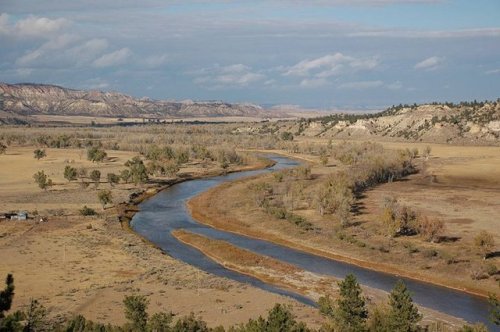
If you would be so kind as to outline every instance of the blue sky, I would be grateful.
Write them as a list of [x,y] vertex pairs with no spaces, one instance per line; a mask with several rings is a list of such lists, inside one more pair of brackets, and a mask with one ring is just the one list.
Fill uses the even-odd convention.
[[145,0],[140,2],[131,0],[112,1],[102,0],[1,0],[0,8],[0,81],[11,83],[24,82],[50,83],[80,89],[94,89],[123,92],[138,97],[146,96],[157,99],[225,100],[231,102],[251,102],[268,105],[291,104],[305,107],[350,109],[379,108],[400,103],[494,99],[500,97],[500,0],[299,0],[233,1]]

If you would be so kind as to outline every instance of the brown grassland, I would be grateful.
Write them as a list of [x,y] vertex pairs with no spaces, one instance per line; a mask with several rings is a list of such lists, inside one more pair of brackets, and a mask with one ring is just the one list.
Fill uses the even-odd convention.
[[[212,124],[200,125],[171,124],[123,127],[2,127],[0,141],[7,144],[6,154],[0,154],[0,213],[23,210],[38,218],[25,221],[0,220],[0,277],[13,272],[16,286],[14,309],[26,307],[32,297],[38,299],[48,308],[51,319],[62,320],[80,313],[93,320],[121,324],[125,321],[121,304],[125,295],[144,294],[149,298],[151,312],[172,310],[181,316],[192,312],[202,317],[211,326],[240,323],[264,314],[277,302],[292,305],[297,318],[312,327],[319,327],[324,320],[317,310],[291,299],[206,273],[166,255],[121,224],[124,208],[130,217],[135,210],[130,201],[139,194],[150,195],[173,183],[194,178],[268,166],[266,162],[247,151],[274,152],[302,160],[312,172],[307,178],[295,179],[285,174],[285,179],[278,183],[276,175],[268,174],[223,184],[196,197],[188,203],[192,215],[201,222],[222,229],[264,239],[299,249],[372,268],[433,282],[479,294],[498,293],[500,259],[497,254],[485,260],[473,243],[479,231],[488,231],[499,244],[498,219],[500,212],[500,149],[496,147],[468,147],[448,145],[382,142],[389,154],[407,148],[423,151],[427,145],[433,149],[429,158],[419,156],[413,160],[419,172],[398,180],[369,187],[357,198],[348,224],[343,226],[336,214],[320,214],[313,201],[318,189],[330,175],[351,168],[329,154],[323,165],[319,151],[330,145],[341,146],[344,142],[312,138],[300,138],[289,141],[267,133],[241,132],[239,124]],[[293,289],[316,299],[324,293],[335,293],[335,280],[305,272],[293,266],[246,251],[226,243],[184,232],[176,232],[177,237],[229,268],[286,288]],[[420,235],[388,237],[383,233],[380,218],[388,196],[396,196],[398,201],[414,209],[421,215],[444,221],[445,229],[439,241],[427,242]],[[312,231],[271,215],[255,203],[254,184],[271,184],[283,192],[283,199],[295,218],[311,223]],[[115,185],[108,184],[107,173],[120,174],[126,167],[126,162],[138,156],[147,169],[149,180],[136,184],[121,180]],[[101,171],[101,177],[97,187],[86,177],[71,182],[64,178],[65,166]],[[34,183],[33,174],[41,169],[52,179],[54,185],[43,191]],[[87,150],[91,146],[106,150],[107,156],[102,162],[87,161]],[[427,320],[440,319],[458,327],[459,320],[422,308]],[[112,203],[103,208],[96,194],[102,189],[111,190]],[[365,292],[372,304],[382,300],[387,294],[366,288]],[[80,210],[84,205],[97,211],[96,216],[82,216]],[[33,150],[43,148],[48,156],[37,160],[33,157]],[[40,216],[48,218],[48,222],[37,222]],[[90,118],[76,119],[85,124]],[[297,189],[292,195],[285,191]]]

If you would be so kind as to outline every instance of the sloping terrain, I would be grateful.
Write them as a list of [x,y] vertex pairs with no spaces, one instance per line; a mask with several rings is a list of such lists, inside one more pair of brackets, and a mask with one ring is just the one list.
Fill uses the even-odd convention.
[[500,101],[489,102],[465,102],[458,104],[445,103],[445,104],[403,105],[392,107],[380,113],[359,115],[347,114],[337,114],[315,119],[304,119],[292,124],[288,123],[275,130],[279,132],[290,131],[294,136],[317,137],[339,139],[369,139],[374,138],[386,140],[439,143],[470,144],[500,144]]
[[153,100],[148,98],[137,99],[127,95],[115,92],[110,92],[74,90],[52,85],[32,84],[10,84],[0,83],[0,113],[0,118],[4,119],[3,122],[11,123],[14,118],[19,119],[23,116],[38,115],[48,115],[114,117],[168,118],[211,117],[231,116],[268,118],[269,117],[283,117],[285,113],[277,111],[267,111],[256,105],[250,104],[232,104],[216,101],[206,102]]

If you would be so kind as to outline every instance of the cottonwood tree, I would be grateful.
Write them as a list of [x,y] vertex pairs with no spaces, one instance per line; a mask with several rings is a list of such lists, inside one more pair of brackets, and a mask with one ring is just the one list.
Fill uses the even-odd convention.
[[110,190],[100,190],[97,195],[100,202],[104,209],[107,204],[112,203],[112,194]]
[[7,146],[2,142],[0,142],[0,154],[5,154],[7,149]]
[[52,187],[53,183],[51,179],[45,174],[43,170],[41,171],[39,171],[33,175],[34,180],[37,185],[41,188],[39,189],[47,190],[51,185]]
[[94,170],[92,171],[91,172],[89,176],[90,178],[94,183],[96,188],[97,188],[100,182],[101,174],[102,173],[98,170]]
[[46,157],[46,153],[44,149],[37,149],[35,150],[34,151],[34,158],[38,160],[40,160],[42,158]]
[[92,147],[87,150],[87,159],[93,162],[101,162],[107,157],[107,153],[102,149],[98,147]]
[[120,178],[121,177],[113,173],[108,173],[107,176],[108,184],[109,182],[110,186],[114,187],[114,185],[119,183]]
[[127,184],[131,176],[131,174],[129,170],[127,169],[125,169],[120,172],[120,178]]
[[68,182],[70,182],[76,180],[78,174],[77,169],[71,166],[67,165],[64,170],[64,178],[68,180]]
[[125,166],[129,168],[130,176],[135,185],[145,183],[148,179],[147,170],[143,162],[140,158],[136,156],[130,160],[128,160],[125,164]]

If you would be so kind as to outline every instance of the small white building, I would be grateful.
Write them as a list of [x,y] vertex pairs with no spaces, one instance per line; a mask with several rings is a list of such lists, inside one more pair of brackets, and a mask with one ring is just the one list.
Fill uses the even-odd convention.
[[10,219],[13,220],[27,220],[28,214],[26,211],[19,211],[17,214],[11,215]]

